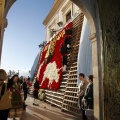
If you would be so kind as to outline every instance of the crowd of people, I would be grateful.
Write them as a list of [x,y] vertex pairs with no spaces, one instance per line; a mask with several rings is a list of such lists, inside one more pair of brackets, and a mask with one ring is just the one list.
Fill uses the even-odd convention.
[[[21,117],[21,115],[22,111],[26,109],[26,105],[25,100],[26,102],[28,92],[31,85],[30,80],[29,78],[23,78],[23,82],[22,83],[19,81],[19,77],[17,74],[12,77],[13,78],[8,79],[7,76],[6,72],[2,69],[0,69],[0,120],[7,120],[8,117],[11,117],[15,120],[15,117]],[[85,75],[82,73],[80,73],[79,76],[80,82],[78,86],[78,105],[80,110],[81,108],[82,115],[82,119],[85,120],[93,120],[93,111],[94,107],[93,102],[93,75],[89,75],[88,78],[88,80],[85,80]],[[38,106],[39,106],[38,93],[39,88],[40,90],[39,79],[37,78],[35,78],[34,89],[33,93],[34,99],[33,105]],[[24,94],[21,94],[22,93]]]
[[[26,104],[25,102],[27,98],[27,93],[28,95],[29,88],[31,85],[29,77],[27,78],[23,78],[23,82],[21,83],[19,80],[19,76],[17,74],[13,75],[9,80],[8,77],[5,71],[6,70],[0,69],[0,120],[7,120],[8,116],[9,118],[13,118],[13,120],[15,120],[16,117],[20,118],[21,117],[23,112],[26,108]],[[35,100],[33,101],[35,101],[34,105],[39,105],[37,104],[36,103],[36,99],[38,99],[38,95],[39,83],[37,79],[36,79],[34,92],[34,96]]]
[[88,78],[88,80],[85,80],[85,75],[82,73],[80,73],[79,76],[80,82],[78,86],[78,105],[80,110],[81,108],[82,115],[82,119],[85,120],[93,120],[93,75],[89,75]]

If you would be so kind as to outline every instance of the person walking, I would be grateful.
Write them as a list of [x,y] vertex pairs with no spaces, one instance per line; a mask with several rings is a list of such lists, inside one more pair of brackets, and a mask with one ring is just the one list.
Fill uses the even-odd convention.
[[[85,102],[86,102],[87,106],[86,104],[86,109],[92,109],[93,111],[93,75],[89,75],[88,78],[89,85],[88,83],[84,96],[82,101]],[[93,115],[89,116],[88,115],[88,120],[93,120]]]
[[87,120],[87,116],[85,114],[84,106],[82,102],[82,100],[84,96],[86,88],[88,84],[88,82],[83,78],[85,77],[83,73],[81,73],[79,74],[80,84],[78,86],[78,105],[82,112],[82,118],[83,120]]
[[40,87],[39,86],[39,79],[37,78],[35,78],[34,89],[34,94],[33,92],[34,97],[34,101],[33,105],[38,106],[40,105],[37,103],[39,103],[38,98],[38,91]]

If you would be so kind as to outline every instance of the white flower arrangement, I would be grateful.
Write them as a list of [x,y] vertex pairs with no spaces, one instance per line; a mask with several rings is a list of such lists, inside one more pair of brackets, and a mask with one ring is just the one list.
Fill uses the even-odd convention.
[[58,68],[57,70],[57,66],[55,61],[51,63],[49,63],[46,67],[46,69],[44,73],[43,79],[41,85],[45,80],[47,77],[49,79],[49,83],[48,86],[52,84],[51,83],[55,80],[57,82],[58,82],[60,74],[58,74],[59,70]]

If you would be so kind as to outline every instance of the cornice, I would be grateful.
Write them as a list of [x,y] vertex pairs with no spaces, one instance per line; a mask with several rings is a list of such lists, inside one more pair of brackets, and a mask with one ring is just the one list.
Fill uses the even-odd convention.
[[59,0],[54,0],[53,6],[57,1]]
[[70,0],[62,9],[61,11],[64,13],[66,9],[68,9],[72,3]]
[[44,19],[43,23],[46,27],[47,24],[50,20],[55,14],[63,3],[66,1],[64,0],[57,0],[53,5],[50,11],[45,19]]

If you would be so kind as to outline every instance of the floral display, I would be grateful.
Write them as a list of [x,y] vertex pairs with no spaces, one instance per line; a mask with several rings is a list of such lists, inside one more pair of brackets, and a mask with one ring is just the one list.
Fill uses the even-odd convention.
[[62,76],[62,54],[60,52],[61,47],[64,42],[64,39],[65,29],[70,28],[72,27],[72,23],[71,22],[62,30],[48,43],[46,45],[43,49],[41,55],[39,65],[37,76],[39,78],[40,86],[41,88],[46,89],[50,89],[55,90],[59,89]]

